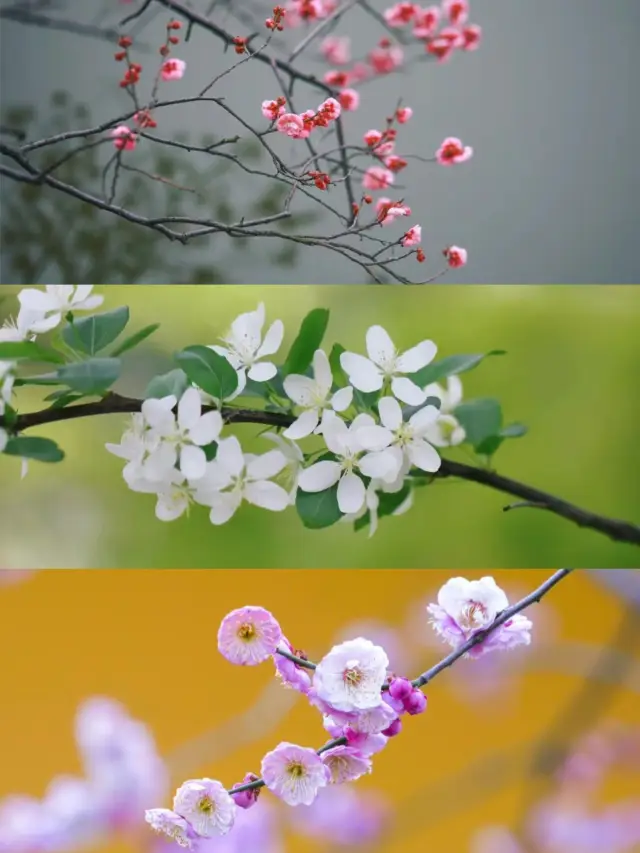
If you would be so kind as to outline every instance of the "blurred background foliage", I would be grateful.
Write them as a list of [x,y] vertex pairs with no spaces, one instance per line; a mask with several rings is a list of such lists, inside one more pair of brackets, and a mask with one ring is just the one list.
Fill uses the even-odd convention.
[[[635,287],[499,286],[406,288],[234,286],[110,286],[97,289],[106,295],[105,310],[125,304],[131,307],[130,333],[152,322],[162,323],[155,335],[125,358],[123,377],[114,388],[126,394],[142,394],[150,378],[173,368],[172,353],[190,344],[214,344],[235,316],[265,301],[268,323],[279,317],[286,323],[283,359],[304,315],[314,306],[332,309],[325,347],[336,343],[363,352],[366,328],[375,323],[384,324],[401,350],[429,337],[437,343],[440,356],[505,349],[508,355],[490,359],[462,377],[466,399],[495,396],[502,404],[505,421],[527,423],[530,433],[516,441],[505,442],[494,458],[494,466],[502,473],[605,515],[636,522],[640,498],[635,391],[640,364],[637,340],[640,293]],[[68,452],[60,465],[32,464],[27,479],[19,482],[19,460],[0,456],[0,562],[6,567],[143,567],[422,568],[439,567],[637,566],[638,550],[533,508],[502,512],[510,497],[468,482],[441,481],[419,491],[412,511],[398,518],[384,519],[372,540],[343,522],[323,531],[305,530],[293,509],[274,514],[245,505],[229,523],[216,529],[203,508],[169,525],[155,520],[153,497],[131,493],[121,478],[121,462],[104,450],[104,442],[117,442],[128,419],[115,415],[54,424],[30,433],[53,438]],[[255,426],[233,427],[246,449],[262,451],[268,446]],[[19,389],[20,410],[39,409],[43,395],[36,389]],[[4,287],[0,318],[14,312],[16,287]],[[450,457],[470,461],[459,448]]]
[[[274,611],[290,641],[317,660],[336,641],[361,634],[378,638],[382,629],[391,634],[383,641],[397,670],[418,675],[446,652],[426,623],[424,609],[452,571],[307,571],[122,571],[42,572],[0,590],[0,642],[4,689],[0,712],[0,798],[19,791],[41,797],[52,776],[81,772],[73,736],[73,720],[79,703],[91,695],[106,695],[122,701],[134,717],[148,723],[177,785],[185,779],[207,775],[230,784],[258,767],[263,754],[283,739],[317,747],[325,740],[319,716],[300,696],[277,686],[270,664],[250,669],[230,666],[217,652],[215,637],[220,620],[230,609],[252,602]],[[553,789],[552,771],[584,734],[617,725],[639,725],[640,657],[637,610],[601,581],[603,572],[579,572],[563,581],[529,614],[534,623],[532,647],[475,661],[462,661],[438,677],[427,691],[429,704],[425,715],[407,719],[403,733],[374,759],[374,773],[352,785],[359,793],[378,793],[391,808],[389,831],[365,853],[422,853],[431,849],[470,853],[473,836],[488,824],[506,824],[517,829],[535,802]],[[533,590],[549,572],[510,570],[492,573],[513,600]],[[614,770],[594,807],[638,793],[637,773]],[[100,848],[104,853],[141,853],[152,834],[143,830],[139,839],[113,839]],[[283,853],[332,853],[334,845],[310,842],[296,835],[288,837]],[[69,523],[63,536],[76,538],[77,523]],[[257,807],[275,800],[266,792]]]

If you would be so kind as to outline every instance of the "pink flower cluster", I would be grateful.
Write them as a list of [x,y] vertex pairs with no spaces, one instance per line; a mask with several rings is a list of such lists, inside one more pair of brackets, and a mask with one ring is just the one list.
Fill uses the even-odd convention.
[[478,49],[482,33],[480,26],[468,24],[469,12],[469,0],[443,0],[440,6],[434,5],[424,8],[409,2],[400,2],[387,9],[383,14],[389,27],[404,28],[411,26],[413,37],[424,42],[426,51],[437,58],[440,62],[445,61],[457,49],[468,51]]
[[340,116],[342,108],[340,103],[334,98],[328,98],[320,104],[316,111],[308,110],[300,114],[284,112],[285,107],[279,100],[262,102],[262,114],[273,120],[277,113],[276,124],[278,131],[292,138],[299,139],[306,139],[314,129],[327,127]]

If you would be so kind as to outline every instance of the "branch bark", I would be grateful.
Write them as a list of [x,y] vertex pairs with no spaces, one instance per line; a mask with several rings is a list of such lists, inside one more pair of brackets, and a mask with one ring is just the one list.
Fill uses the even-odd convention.
[[[497,473],[492,470],[453,461],[442,458],[441,468],[431,477],[438,478],[454,477],[482,485],[517,498],[576,524],[582,528],[594,530],[607,536],[614,541],[636,545],[640,545],[640,527],[630,522],[611,518],[589,511],[548,493]],[[96,402],[83,403],[58,409],[46,409],[36,412],[18,415],[16,422],[10,425],[0,417],[0,426],[18,432],[56,422],[99,415],[136,413],[141,410],[142,400],[111,392]],[[228,407],[223,407],[221,413],[226,423],[251,423],[278,428],[286,428],[294,421],[293,416],[283,413]]]

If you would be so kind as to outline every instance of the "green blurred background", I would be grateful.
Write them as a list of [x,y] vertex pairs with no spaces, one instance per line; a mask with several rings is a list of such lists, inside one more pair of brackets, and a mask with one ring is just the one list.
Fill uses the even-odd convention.
[[[268,323],[279,317],[286,323],[282,359],[306,312],[317,306],[332,309],[325,349],[336,343],[364,352],[364,334],[371,324],[382,323],[401,350],[429,337],[440,347],[438,356],[506,349],[508,355],[489,359],[463,378],[466,399],[494,396],[501,401],[506,422],[519,421],[529,425],[529,435],[503,444],[493,462],[502,473],[600,513],[636,522],[640,496],[636,406],[640,353],[637,343],[640,314],[640,288],[619,286],[436,286],[425,288],[334,286],[112,286],[96,288],[106,295],[104,310],[126,304],[131,307],[130,333],[154,321],[163,324],[154,337],[127,356],[122,379],[114,388],[126,394],[141,394],[152,376],[172,369],[172,353],[190,344],[213,344],[237,314],[265,301]],[[6,567],[190,567],[443,568],[540,567],[563,565],[637,567],[638,551],[534,508],[502,513],[511,498],[475,484],[444,481],[419,491],[412,511],[401,517],[384,520],[373,539],[343,523],[322,531],[305,531],[293,509],[273,514],[244,505],[231,522],[218,529],[210,525],[206,509],[195,507],[190,516],[169,524],[155,520],[153,497],[131,493],[122,482],[120,461],[104,451],[104,442],[117,442],[128,420],[120,415],[64,422],[30,432],[54,438],[67,452],[67,459],[59,465],[32,464],[26,480],[19,482],[19,461],[0,456],[0,562]],[[269,450],[265,440],[255,440],[257,427],[234,427],[247,450]],[[40,390],[18,391],[21,411],[39,408]],[[17,288],[4,286],[1,313],[15,313]],[[462,451],[449,452],[450,457],[468,461]]]

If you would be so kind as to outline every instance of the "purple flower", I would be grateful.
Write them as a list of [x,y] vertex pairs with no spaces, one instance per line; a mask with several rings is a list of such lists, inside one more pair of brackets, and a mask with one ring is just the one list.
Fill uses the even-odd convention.
[[257,665],[275,654],[277,646],[282,641],[282,631],[277,621],[270,612],[261,607],[245,606],[231,612],[223,619],[218,632],[218,650],[231,663],[248,666]]
[[323,763],[330,769],[332,785],[356,780],[366,773],[370,773],[372,768],[371,759],[352,746],[346,746],[342,745],[326,751],[321,755]]
[[261,772],[267,788],[289,805],[311,805],[319,790],[329,783],[331,775],[321,758],[313,749],[303,747],[282,741],[276,748],[265,755],[262,761]]
[[389,660],[383,648],[362,637],[337,645],[321,660],[313,674],[313,688],[316,696],[334,710],[348,713],[367,710],[377,707],[382,703],[381,689],[386,677]]
[[219,781],[206,778],[185,781],[177,791],[173,803],[173,811],[189,822],[199,836],[207,838],[217,835],[226,835],[233,826],[236,814],[236,804],[225,788]]
[[195,850],[198,837],[193,828],[186,819],[168,809],[160,808],[162,809],[150,809],[145,812],[145,821],[157,832],[165,835],[180,846],[190,850]]
[[[248,809],[256,803],[260,795],[261,789],[256,787],[235,793],[233,793],[233,788],[231,790],[231,796],[238,807],[245,810]],[[252,773],[247,773],[242,782],[234,787],[240,787],[248,783],[257,781],[259,777]]]
[[[280,654],[276,653],[273,657],[277,674],[285,685],[305,695],[309,692],[311,685],[311,677],[308,670],[292,661]],[[296,654],[290,642],[283,636],[280,646],[284,650],[292,654]]]

